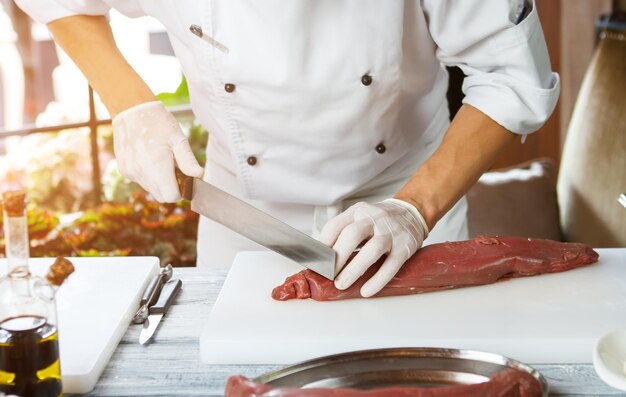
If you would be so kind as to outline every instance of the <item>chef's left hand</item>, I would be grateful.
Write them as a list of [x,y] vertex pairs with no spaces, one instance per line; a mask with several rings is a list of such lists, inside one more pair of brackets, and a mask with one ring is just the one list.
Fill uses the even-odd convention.
[[360,250],[335,279],[335,287],[342,290],[349,288],[372,265],[383,255],[388,254],[379,270],[362,286],[360,292],[363,297],[369,297],[377,293],[390,281],[403,265],[421,246],[429,232],[426,222],[416,207],[405,201],[397,199],[388,199],[378,203],[372,204],[361,202],[355,204],[328,222],[321,231],[320,241],[332,247],[337,253],[337,267],[342,268],[356,248],[365,242]]

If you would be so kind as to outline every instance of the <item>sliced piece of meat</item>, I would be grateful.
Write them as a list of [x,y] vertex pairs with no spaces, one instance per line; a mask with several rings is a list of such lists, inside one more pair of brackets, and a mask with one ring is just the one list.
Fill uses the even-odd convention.
[[[418,250],[404,265],[396,275],[375,297],[415,294],[439,290],[488,284],[504,279],[565,271],[597,262],[599,256],[589,245],[578,243],[566,243],[549,240],[517,237],[492,237],[480,236],[471,240],[459,242],[450,242],[430,245]],[[273,290],[272,297],[277,300],[302,299],[310,298],[320,301],[360,298],[360,288],[380,267],[384,259],[383,257],[348,289],[342,290],[335,288],[333,282],[307,269],[288,277],[284,283]]]
[[225,393],[225,397],[542,397],[541,385],[536,378],[525,372],[513,369],[505,369],[492,376],[490,380],[483,383],[468,385],[445,386],[432,388],[412,387],[393,387],[370,390],[362,390],[346,388],[331,389],[327,388],[312,388],[308,389],[284,387],[275,388],[269,385],[252,381],[242,376],[233,376],[228,379]]

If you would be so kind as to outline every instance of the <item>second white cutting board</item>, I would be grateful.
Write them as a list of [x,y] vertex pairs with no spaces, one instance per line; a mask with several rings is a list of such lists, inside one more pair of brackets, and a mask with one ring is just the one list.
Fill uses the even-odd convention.
[[268,252],[243,252],[235,260],[209,318],[200,340],[202,362],[218,364],[288,364],[335,353],[374,348],[419,346],[469,349],[493,352],[531,363],[590,363],[595,340],[610,330],[626,327],[626,249],[599,249],[600,263],[563,273],[516,279],[489,285],[408,296],[326,302],[308,300],[274,301],[270,296],[272,289],[301,268],[276,254]]
[[[69,258],[75,266],[75,271],[59,289],[57,296],[60,355],[63,389],[64,393],[86,393],[92,390],[129,325],[144,290],[152,276],[158,273],[159,261],[157,257],[75,257]],[[55,258],[31,258],[29,263],[31,272],[37,275],[44,275]],[[6,272],[5,260],[0,260],[0,275]]]

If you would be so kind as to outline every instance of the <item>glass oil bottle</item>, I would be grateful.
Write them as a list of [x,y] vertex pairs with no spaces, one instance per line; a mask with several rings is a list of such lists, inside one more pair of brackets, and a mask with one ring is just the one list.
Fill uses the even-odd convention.
[[28,265],[29,246],[24,192],[4,192],[2,196],[5,246],[7,261],[7,274],[0,279],[0,394],[24,397],[52,397],[62,396],[62,387],[60,367],[55,294],[65,279],[74,269],[72,264],[66,258],[57,258],[45,277],[31,276]]

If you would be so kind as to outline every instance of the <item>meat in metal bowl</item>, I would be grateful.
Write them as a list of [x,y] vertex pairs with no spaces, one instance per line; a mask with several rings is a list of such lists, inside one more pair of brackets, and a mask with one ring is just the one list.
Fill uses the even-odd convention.
[[464,385],[486,382],[495,374],[508,368],[516,369],[527,373],[534,377],[540,384],[543,397],[547,397],[549,390],[547,380],[535,369],[523,363],[497,354],[477,351],[439,348],[388,348],[344,353],[319,358],[307,361],[259,376],[254,380],[276,387],[324,388],[352,388],[366,390],[394,387],[430,387]]

